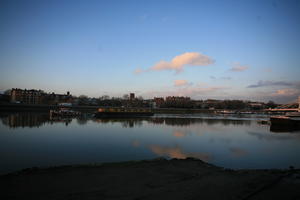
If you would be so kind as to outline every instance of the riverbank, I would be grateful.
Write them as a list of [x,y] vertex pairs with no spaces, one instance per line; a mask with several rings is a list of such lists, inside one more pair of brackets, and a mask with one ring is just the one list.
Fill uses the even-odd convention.
[[[57,109],[60,107],[56,105],[32,104],[19,104],[7,103],[5,104],[0,104],[0,111],[4,111],[8,112],[13,111],[24,111],[26,112],[31,111],[48,112],[51,110]],[[214,113],[217,111],[222,111],[225,109],[205,109],[185,108],[156,108],[152,109],[152,111],[157,114],[187,114],[208,113]],[[76,106],[75,105],[68,107],[71,109],[76,111],[87,112],[97,112],[97,111],[100,106]],[[261,110],[256,110],[252,112],[259,113],[264,113],[267,111]],[[233,110],[236,111],[240,111],[238,110]]]
[[108,199],[300,199],[300,170],[230,170],[221,168],[195,159],[189,158],[180,160],[175,159],[170,160],[160,159],[145,161],[138,161],[102,164],[96,165],[85,165],[54,167],[45,169],[33,168],[10,174],[0,176],[1,195],[1,199]]
[[[49,112],[50,110],[57,109],[60,107],[56,105],[52,105],[32,104],[0,104],[0,111],[44,111]],[[155,113],[168,114],[184,114],[203,113],[213,113],[214,111],[215,110],[203,109],[194,109],[174,108],[157,108],[151,110]],[[97,111],[100,106],[74,106],[74,105],[69,107],[70,109],[78,111],[94,112],[98,112]]]
[[[11,112],[9,111],[20,112],[43,112],[49,112],[50,110],[54,110],[59,108],[61,106],[55,105],[36,104],[0,104],[0,111]],[[98,108],[98,106],[71,106],[70,108],[73,110],[87,112],[96,112]]]

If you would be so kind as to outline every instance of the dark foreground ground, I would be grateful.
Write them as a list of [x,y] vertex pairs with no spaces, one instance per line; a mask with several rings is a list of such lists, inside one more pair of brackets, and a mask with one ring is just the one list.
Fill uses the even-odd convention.
[[156,160],[133,162],[128,162],[104,164],[95,166],[72,166],[56,167],[44,169],[30,169],[15,173],[6,175],[0,177],[1,199],[113,199],[186,199],[251,199],[286,199],[300,199],[300,170],[228,170],[211,165],[195,159],[173,160],[156,159]]

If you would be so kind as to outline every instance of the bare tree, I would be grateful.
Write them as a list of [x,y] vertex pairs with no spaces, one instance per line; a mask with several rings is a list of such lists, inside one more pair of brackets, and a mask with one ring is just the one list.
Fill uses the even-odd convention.
[[88,103],[88,96],[84,95],[81,95],[77,98],[79,99],[78,104],[81,105],[87,105]]
[[138,96],[138,100],[142,101],[143,99],[143,97],[142,96]]
[[129,95],[128,94],[124,94],[123,97],[124,100],[128,100],[129,99]]
[[107,95],[104,95],[99,98],[101,100],[109,100],[111,98]]
[[6,95],[11,95],[11,89],[7,89],[9,90],[5,90],[4,93]]

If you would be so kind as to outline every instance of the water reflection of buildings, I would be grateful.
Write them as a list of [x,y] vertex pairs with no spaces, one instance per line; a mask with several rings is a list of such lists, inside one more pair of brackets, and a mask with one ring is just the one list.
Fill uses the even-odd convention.
[[139,119],[135,118],[125,119],[126,118],[114,119],[104,118],[102,119],[95,119],[92,121],[99,123],[107,124],[108,123],[121,123],[122,125],[122,127],[127,128],[132,128],[136,126],[142,126],[143,120],[142,118],[137,118]]
[[246,120],[241,120],[221,119],[211,119],[191,118],[130,118],[112,119],[108,118],[106,119],[96,119],[93,121],[100,123],[122,123],[124,128],[125,127],[132,127],[137,126],[135,125],[141,126],[143,121],[157,125],[179,126],[188,126],[194,124],[205,124],[212,125],[216,124],[229,125],[250,125],[252,121]]
[[251,121],[247,120],[240,120],[222,119],[211,119],[193,118],[166,118],[165,117],[164,122],[166,125],[175,126],[188,126],[192,124],[205,124],[212,125],[216,124],[229,125],[250,125],[251,123]]
[[[113,124],[114,123],[119,123],[125,128],[130,128],[143,125],[143,122],[148,122],[146,123],[156,125],[179,126],[183,127],[195,124],[218,125],[216,124],[227,125],[250,125],[252,121],[248,120],[243,120],[221,119],[214,119],[192,118],[162,118],[164,117],[156,118],[121,118],[117,119],[109,118],[96,119],[91,117],[90,115],[87,115],[76,118],[77,124],[81,125],[85,125],[90,120],[95,122],[104,124],[109,123]],[[2,113],[0,117],[4,125],[6,125],[12,128],[21,127],[39,127],[47,123],[53,124],[54,123],[65,123],[67,126],[72,120],[72,118],[64,117],[63,119],[62,117],[50,118],[48,113],[19,112],[20,113],[10,113],[6,115]]]
[[17,113],[1,114],[0,119],[1,119],[3,124],[10,127],[11,128],[17,128],[21,127],[23,128],[27,127],[31,128],[35,127],[39,127],[49,123],[49,124],[58,123],[63,123],[67,126],[72,120],[72,118],[60,118],[62,117],[54,118],[50,118],[48,113],[37,113],[23,112],[19,112],[21,113]]
[[41,114],[23,113],[15,113],[13,114],[9,114],[5,117],[1,117],[2,121],[3,124],[8,126],[12,128],[23,127],[39,127],[41,126],[48,121],[49,121],[49,115],[45,114]]
[[49,119],[49,123],[51,124],[58,123],[63,123],[66,125],[64,126],[68,126],[72,121],[72,118],[68,117],[58,117],[54,118],[52,117],[50,121]]

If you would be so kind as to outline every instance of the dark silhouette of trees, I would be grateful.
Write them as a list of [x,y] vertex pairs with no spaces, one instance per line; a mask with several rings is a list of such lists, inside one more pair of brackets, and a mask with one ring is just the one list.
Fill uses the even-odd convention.
[[84,95],[80,95],[78,98],[78,105],[88,105],[89,101],[88,100],[88,96]]
[[273,101],[268,101],[267,105],[266,103],[266,108],[273,108],[277,107],[277,103],[276,105]]

